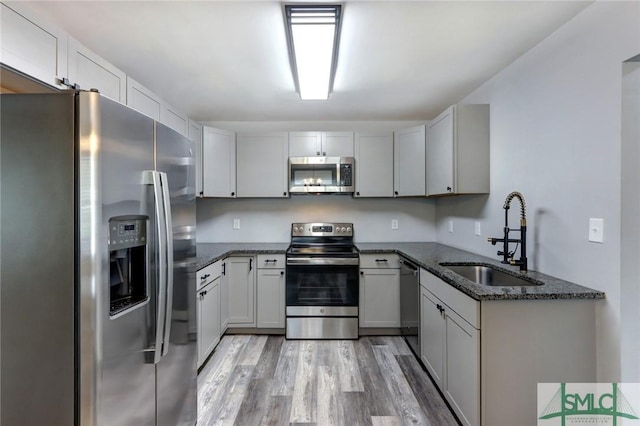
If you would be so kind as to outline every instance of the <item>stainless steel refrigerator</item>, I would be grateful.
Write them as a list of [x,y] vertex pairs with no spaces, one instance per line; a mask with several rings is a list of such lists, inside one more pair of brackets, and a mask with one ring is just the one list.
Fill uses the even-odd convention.
[[95,92],[72,91],[55,94],[0,94],[0,308],[0,423],[4,426],[34,424],[67,425],[179,425],[196,423],[195,244],[195,192],[193,143],[168,127]]

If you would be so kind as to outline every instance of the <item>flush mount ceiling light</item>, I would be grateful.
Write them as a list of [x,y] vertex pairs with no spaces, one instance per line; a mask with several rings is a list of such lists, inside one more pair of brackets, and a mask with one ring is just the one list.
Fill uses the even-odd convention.
[[302,100],[327,100],[332,90],[337,60],[342,6],[335,4],[319,5],[306,4],[302,5],[284,5],[287,38],[290,60],[296,89]]

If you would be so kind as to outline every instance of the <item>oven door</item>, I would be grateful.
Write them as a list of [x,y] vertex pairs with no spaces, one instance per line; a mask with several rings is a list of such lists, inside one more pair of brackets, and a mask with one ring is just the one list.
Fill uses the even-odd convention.
[[[287,259],[286,274],[286,299],[287,313],[292,315],[290,307],[353,307],[357,309],[359,301],[358,294],[359,290],[358,259],[354,258],[328,260],[330,259],[297,257]],[[299,311],[299,308],[292,311]]]

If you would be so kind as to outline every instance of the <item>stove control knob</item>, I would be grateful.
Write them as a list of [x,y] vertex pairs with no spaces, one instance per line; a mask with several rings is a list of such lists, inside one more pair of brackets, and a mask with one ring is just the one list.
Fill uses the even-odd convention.
[[336,227],[335,230],[336,234],[337,233],[341,232],[341,228],[340,227]]
[[348,230],[344,227],[342,227],[341,230],[342,232],[346,232]]
[[346,229],[349,234],[351,231],[351,227],[347,227]]
[[294,227],[293,230],[294,233],[297,233],[298,231],[298,227]]

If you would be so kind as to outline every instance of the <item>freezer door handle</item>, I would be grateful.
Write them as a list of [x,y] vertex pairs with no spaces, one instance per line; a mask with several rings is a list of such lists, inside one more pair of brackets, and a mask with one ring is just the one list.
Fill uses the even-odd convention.
[[162,356],[165,318],[166,314],[166,281],[167,275],[166,248],[167,242],[165,209],[163,205],[164,197],[160,173],[155,171],[145,171],[145,183],[152,185],[154,196],[154,206],[158,239],[158,244],[157,248],[158,258],[157,260],[158,268],[156,316],[155,329],[155,343],[153,347],[153,363],[157,364],[160,360]]
[[166,295],[163,339],[162,356],[165,356],[168,352],[171,328],[173,300],[173,282],[174,278],[173,263],[173,233],[172,218],[168,177],[165,172],[159,172],[162,184],[163,199],[165,223],[165,239],[166,243],[165,247],[166,251],[165,255],[166,263],[165,291]]

